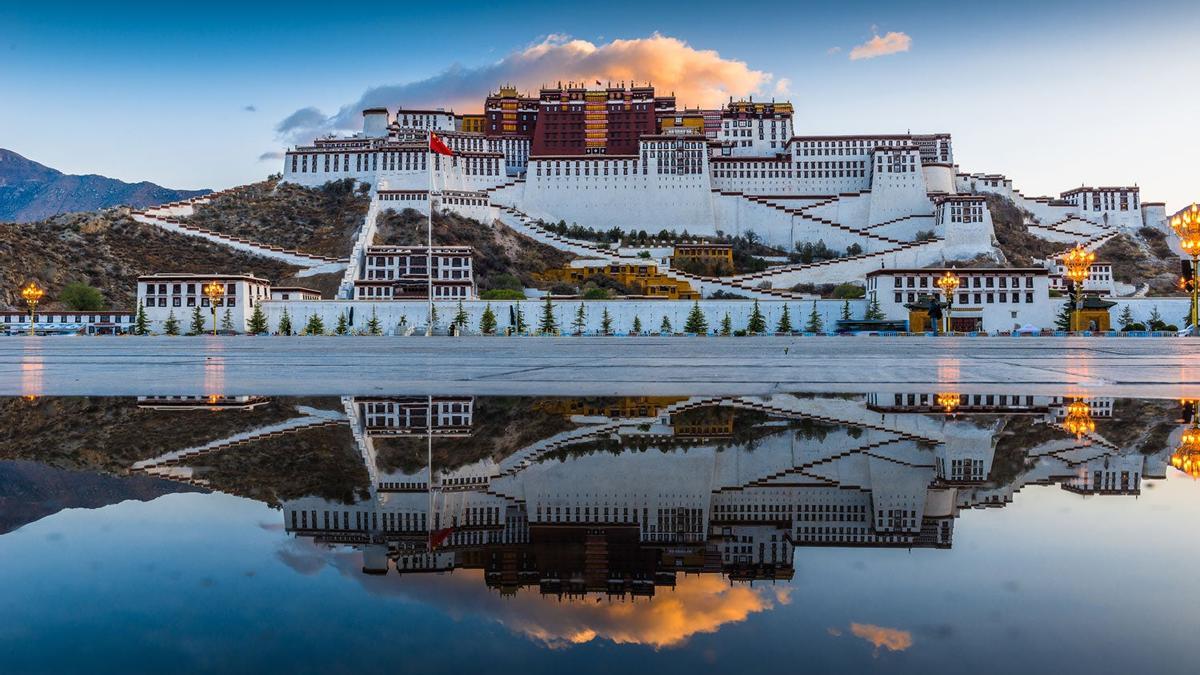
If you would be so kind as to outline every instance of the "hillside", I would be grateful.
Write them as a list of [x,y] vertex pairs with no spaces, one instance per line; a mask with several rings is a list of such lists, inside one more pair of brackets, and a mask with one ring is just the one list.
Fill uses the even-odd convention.
[[64,214],[39,222],[0,226],[0,308],[23,307],[17,292],[24,282],[33,278],[47,290],[46,308],[57,308],[54,299],[58,291],[69,282],[82,281],[99,289],[112,308],[131,309],[136,301],[136,278],[142,274],[162,272],[251,272],[273,281],[291,276],[296,268],[280,262],[240,252],[197,238],[170,232],[134,221],[128,209],[116,208],[99,212]]
[[12,151],[0,148],[0,222],[30,222],[44,219],[63,213],[89,211],[122,205],[140,208],[209,193],[209,190],[179,190],[167,188],[149,182],[129,183],[98,175],[69,175],[26,158]]
[[185,220],[200,227],[290,249],[337,258],[347,257],[353,247],[355,236],[364,219],[370,203],[366,186],[351,179],[330,182],[318,188],[308,188],[293,184],[280,184],[278,178],[273,177],[265,181],[244,186],[217,196],[208,203],[197,207],[194,214]]
[[[477,284],[481,291],[496,288],[502,275],[517,276],[526,287],[535,287],[534,273],[568,263],[574,256],[526,237],[499,223],[492,226],[454,214],[436,214],[433,220],[433,242],[437,245],[465,245],[474,247],[473,265]],[[378,245],[424,245],[426,241],[427,217],[412,209],[397,212],[390,209],[379,214],[377,224],[378,230],[374,243]]]

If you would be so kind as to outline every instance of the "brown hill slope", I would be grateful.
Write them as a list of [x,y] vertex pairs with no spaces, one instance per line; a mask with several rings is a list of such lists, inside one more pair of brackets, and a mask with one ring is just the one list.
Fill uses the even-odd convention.
[[354,243],[354,238],[369,208],[368,187],[351,179],[330,182],[321,187],[309,188],[280,182],[276,176],[264,181],[244,186],[218,196],[208,203],[197,207],[193,215],[185,219],[192,224],[222,233],[239,236],[255,241],[310,253],[338,258],[348,257]]
[[274,281],[292,275],[296,268],[276,261],[240,252],[197,238],[170,232],[134,221],[125,207],[97,212],[66,214],[33,223],[0,225],[0,296],[0,307],[22,307],[17,291],[26,280],[33,279],[47,289],[46,308],[57,308],[54,299],[64,284],[80,280],[99,289],[111,307],[119,309],[133,308],[136,296],[136,277],[142,274],[162,272],[250,272]]

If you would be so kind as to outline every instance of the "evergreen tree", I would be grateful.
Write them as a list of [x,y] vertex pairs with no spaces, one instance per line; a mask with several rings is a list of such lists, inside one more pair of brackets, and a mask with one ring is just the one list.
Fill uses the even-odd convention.
[[851,320],[851,312],[849,303],[848,299],[844,299],[841,311],[840,319],[846,321]]
[[545,297],[541,315],[538,326],[538,332],[543,335],[552,335],[556,333],[558,328],[553,311],[553,304],[549,292]]
[[148,318],[143,305],[140,301],[138,304],[136,317],[135,319],[134,334],[139,335],[146,335],[149,331],[149,327]]
[[1134,323],[1132,311],[1130,305],[1126,304],[1119,316],[1118,321],[1121,330],[1127,330],[1127,327]]
[[523,310],[521,304],[517,303],[515,306],[515,321],[514,328],[515,332],[519,334],[527,331]]
[[690,311],[685,323],[684,332],[694,334],[705,334],[708,328],[708,324],[705,316],[698,304],[698,301],[694,301],[693,307]]
[[776,333],[789,334],[793,332],[793,327],[790,320],[790,314],[788,305],[785,303],[775,330]]
[[1151,331],[1161,330],[1165,323],[1162,318],[1156,305],[1152,307],[1152,311],[1149,317],[1147,326]]
[[1073,303],[1069,300],[1064,302],[1060,311],[1056,316],[1055,321],[1056,328],[1060,330],[1067,331],[1071,330],[1071,321],[1073,310]]
[[322,319],[315,313],[309,317],[305,327],[304,333],[307,335],[323,335],[325,331]]
[[349,327],[346,315],[343,312],[339,314],[335,327],[335,333],[338,335],[346,335],[349,331]]
[[234,329],[232,318],[231,310],[227,308],[224,313],[222,319],[221,326],[221,330],[228,331],[233,331]]
[[494,335],[497,328],[497,323],[495,315],[491,307],[490,303],[487,303],[479,324],[480,333],[484,335]]
[[750,334],[760,334],[766,332],[766,322],[759,306],[757,298],[753,304],[752,312],[748,322],[747,331]]
[[287,309],[285,308],[278,324],[278,334],[289,336],[292,335],[293,329],[290,315]]
[[189,327],[188,335],[199,335],[205,332],[205,320],[200,307],[196,306],[193,310]]
[[429,324],[432,333],[432,327],[436,326],[438,318],[438,314],[436,306],[431,304],[429,307],[429,312],[428,316],[429,320]]
[[726,312],[722,320],[720,330],[720,335],[728,337],[732,335],[732,324],[730,314]]
[[267,320],[262,310],[260,305],[256,304],[249,320],[248,328],[248,332],[255,335],[268,332]]
[[814,299],[805,329],[806,332],[817,333],[823,332],[824,328],[823,319],[817,309],[816,301]]
[[643,331],[643,327],[639,317],[635,314],[632,325],[632,333],[636,335],[640,335]]
[[578,307],[573,321],[571,325],[574,335],[578,336],[582,334],[586,326],[586,309],[584,303],[581,302]]
[[611,335],[613,331],[613,326],[612,319],[607,307],[604,307],[602,311],[601,324],[601,333],[604,335]]
[[377,336],[382,334],[381,326],[377,316],[376,310],[373,306],[371,318],[367,324],[367,333],[370,335]]
[[457,312],[454,318],[453,323],[461,329],[466,327],[468,320],[468,316],[460,299],[457,306]]
[[662,321],[660,325],[660,333],[669,334],[673,334],[673,329],[670,320],[665,314],[662,318]]
[[171,310],[164,324],[164,330],[166,335],[174,336],[179,335],[180,329],[179,322],[175,316],[173,310]]
[[868,307],[864,315],[865,320],[879,321],[884,319],[885,317],[880,307],[876,293],[872,292]]

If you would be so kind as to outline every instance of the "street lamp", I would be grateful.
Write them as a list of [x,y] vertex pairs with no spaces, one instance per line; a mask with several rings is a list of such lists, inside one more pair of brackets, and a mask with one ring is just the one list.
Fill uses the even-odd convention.
[[954,293],[960,285],[960,279],[948,270],[934,282],[944,293],[946,300],[946,316],[945,323],[946,327],[945,332],[950,334],[952,324],[951,319],[951,315]]
[[1196,327],[1199,322],[1198,317],[1200,313],[1200,298],[1195,278],[1197,271],[1197,264],[1200,260],[1200,205],[1193,204],[1171,218],[1169,222],[1174,232],[1179,239],[1181,250],[1192,258],[1192,267],[1193,281],[1191,291],[1191,313],[1192,335],[1200,333]]
[[224,297],[224,285],[214,280],[203,286],[203,292],[205,296],[209,298],[212,315],[213,327],[213,335],[217,336],[217,322],[216,307],[217,300]]
[[34,321],[36,308],[41,298],[45,295],[45,291],[32,280],[21,289],[21,295],[28,307],[30,320],[29,335],[35,335]]
[[1095,259],[1095,253],[1084,249],[1082,245],[1078,245],[1062,256],[1061,260],[1065,268],[1065,276],[1075,285],[1075,296],[1076,310],[1072,317],[1071,326],[1072,332],[1081,330],[1083,302],[1083,284],[1089,276],[1090,269]]
[[1173,467],[1189,475],[1194,479],[1200,478],[1200,417],[1196,414],[1200,412],[1200,401],[1182,401],[1186,405],[1193,405],[1192,421],[1190,427],[1183,431],[1179,447],[1171,456],[1171,463]]

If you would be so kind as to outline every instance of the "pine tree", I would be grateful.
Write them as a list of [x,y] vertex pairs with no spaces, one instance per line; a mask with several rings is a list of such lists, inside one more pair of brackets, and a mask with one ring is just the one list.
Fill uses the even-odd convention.
[[494,335],[497,328],[497,323],[495,315],[491,307],[490,303],[488,303],[481,317],[479,327],[481,335]]
[[876,321],[883,320],[885,316],[881,309],[875,292],[872,292],[868,307],[864,315],[864,320]]
[[349,327],[346,315],[343,311],[338,317],[335,328],[335,333],[338,335],[346,335],[349,331]]
[[323,335],[325,331],[322,319],[315,313],[309,317],[305,327],[304,333],[307,335]]
[[851,320],[851,312],[849,303],[849,299],[845,299],[842,306],[841,311],[840,319],[846,321]]
[[584,303],[581,302],[578,307],[573,321],[571,325],[574,335],[578,336],[582,335],[586,325],[586,309]]
[[517,303],[515,306],[515,323],[514,328],[515,332],[519,334],[527,331],[523,310],[521,304]]
[[633,320],[631,331],[634,335],[640,335],[643,331],[643,327],[639,317],[636,314]]
[[814,299],[805,329],[805,332],[816,333],[821,333],[824,329],[823,319],[817,309],[816,301]]
[[1122,330],[1127,330],[1127,327],[1134,323],[1134,319],[1130,305],[1126,304],[1118,318],[1118,323]]
[[290,315],[287,309],[285,308],[278,324],[278,334],[289,336],[292,335],[293,329]]
[[558,327],[553,312],[554,308],[550,294],[546,294],[538,327],[538,332],[543,335],[552,335],[557,333]]
[[757,298],[754,302],[751,315],[748,322],[747,331],[750,334],[760,334],[766,332],[766,322],[759,306]]
[[612,319],[607,307],[604,307],[602,311],[601,324],[601,333],[604,335],[611,335],[613,331],[613,324]]
[[147,315],[145,310],[143,304],[139,301],[135,320],[134,333],[137,335],[147,335],[149,331],[149,324]]
[[1068,331],[1071,329],[1071,322],[1073,309],[1071,300],[1068,300],[1062,304],[1062,308],[1055,318],[1055,325],[1059,330]]
[[164,330],[166,335],[174,336],[179,335],[180,327],[179,322],[175,316],[173,310],[171,310],[164,324]]
[[669,334],[673,334],[673,329],[670,320],[665,314],[662,318],[662,321],[660,325],[660,333]]
[[221,326],[221,330],[228,331],[233,331],[234,329],[232,318],[231,310],[227,308],[224,313],[222,319]]
[[371,318],[367,324],[367,333],[373,336],[377,336],[382,334],[381,326],[377,316],[376,310],[373,306]]
[[789,334],[793,332],[793,327],[790,320],[789,306],[785,303],[775,330],[776,333]]
[[685,323],[684,332],[692,334],[705,334],[708,328],[708,324],[705,315],[698,305],[698,301],[694,301],[693,307],[690,311]]
[[468,316],[460,299],[457,306],[457,312],[454,318],[453,323],[461,329],[466,327],[468,320]]
[[1151,331],[1161,330],[1164,323],[1157,307],[1157,305],[1152,307],[1152,311],[1149,317],[1147,326]]
[[195,306],[193,310],[189,327],[188,335],[199,335],[205,332],[205,320],[203,315],[199,306]]
[[266,317],[260,305],[256,304],[249,320],[248,329],[249,333],[256,335],[268,332],[268,329]]
[[732,335],[732,324],[730,314],[726,312],[722,320],[720,330],[720,335],[728,337]]

